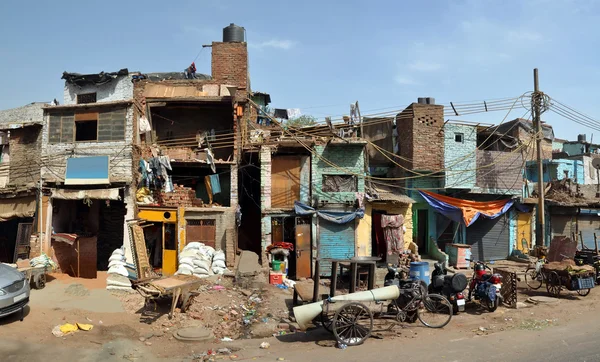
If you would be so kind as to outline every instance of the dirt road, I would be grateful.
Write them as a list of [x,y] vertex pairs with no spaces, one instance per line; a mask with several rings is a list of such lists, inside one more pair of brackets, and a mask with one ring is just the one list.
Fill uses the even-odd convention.
[[[534,360],[555,361],[600,361],[600,350],[595,333],[600,322],[600,289],[596,289],[585,299],[570,292],[555,303],[520,309],[499,308],[495,313],[488,313],[472,305],[466,312],[454,317],[448,326],[440,330],[429,329],[414,323],[385,334],[377,334],[363,345],[343,350],[336,348],[332,336],[320,329],[283,335],[264,339],[245,339],[228,342],[217,340],[200,343],[181,343],[171,337],[175,326],[166,320],[145,320],[136,308],[123,308],[122,301],[99,286],[74,284],[71,280],[53,280],[43,291],[32,290],[31,305],[23,322],[14,317],[0,319],[0,354],[2,361],[44,361],[48,360],[105,361],[189,361],[200,358],[209,350],[229,349],[233,355],[219,354],[217,360],[240,360],[273,361],[279,358],[290,361],[344,360],[349,361],[394,361],[407,358],[412,361],[428,361],[434,358],[444,361],[530,361]],[[93,330],[57,338],[51,332],[53,327],[68,322],[90,323],[94,325]],[[544,295],[546,291],[533,292],[522,290],[520,301],[532,294]],[[258,348],[263,340],[271,344],[269,349]],[[191,323],[199,322],[182,313],[181,317]]]

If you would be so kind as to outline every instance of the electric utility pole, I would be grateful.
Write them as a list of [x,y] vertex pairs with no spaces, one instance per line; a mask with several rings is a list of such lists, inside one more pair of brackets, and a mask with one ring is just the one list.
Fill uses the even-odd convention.
[[532,95],[532,111],[535,128],[538,172],[538,206],[537,215],[538,223],[536,229],[536,245],[541,246],[545,245],[545,197],[544,193],[545,189],[543,169],[542,148],[542,142],[543,138],[542,127],[540,117],[541,112],[542,94],[539,90],[538,69],[534,68],[534,91]]

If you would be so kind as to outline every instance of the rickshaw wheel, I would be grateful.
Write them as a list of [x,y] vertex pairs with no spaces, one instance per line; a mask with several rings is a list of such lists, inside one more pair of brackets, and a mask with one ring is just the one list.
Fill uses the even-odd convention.
[[560,283],[560,278],[556,272],[552,271],[550,273],[546,282],[546,287],[549,294],[554,297],[558,297],[561,291],[562,287]]
[[373,328],[373,316],[371,312],[363,303],[352,302],[345,305],[335,313],[332,325],[333,333],[336,339],[340,344],[344,344],[348,346],[352,346],[362,344],[371,335]]

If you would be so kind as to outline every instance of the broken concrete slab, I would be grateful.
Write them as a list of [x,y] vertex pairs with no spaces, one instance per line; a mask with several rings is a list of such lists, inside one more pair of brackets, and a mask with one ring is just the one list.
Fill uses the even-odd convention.
[[258,275],[261,269],[261,266],[259,262],[259,255],[251,251],[242,251],[236,266],[236,279],[240,277],[250,277]]

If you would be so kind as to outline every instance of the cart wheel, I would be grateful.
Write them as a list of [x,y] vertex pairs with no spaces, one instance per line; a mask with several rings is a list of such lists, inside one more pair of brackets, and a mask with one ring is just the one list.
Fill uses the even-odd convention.
[[546,282],[546,287],[549,294],[554,297],[558,297],[562,288],[560,282],[560,278],[557,273],[553,271],[549,274],[547,279]]
[[42,289],[45,287],[46,281],[46,275],[44,274],[40,274],[35,280],[35,289]]
[[353,302],[345,305],[335,313],[332,324],[333,333],[338,343],[352,346],[362,344],[371,335],[373,327],[373,316],[371,312],[364,304]]
[[324,329],[331,333],[333,332],[332,328],[333,318],[324,311],[320,314],[321,323]]
[[581,296],[585,296],[584,297],[590,294],[591,290],[592,289],[580,289],[578,291],[577,289],[577,293]]

